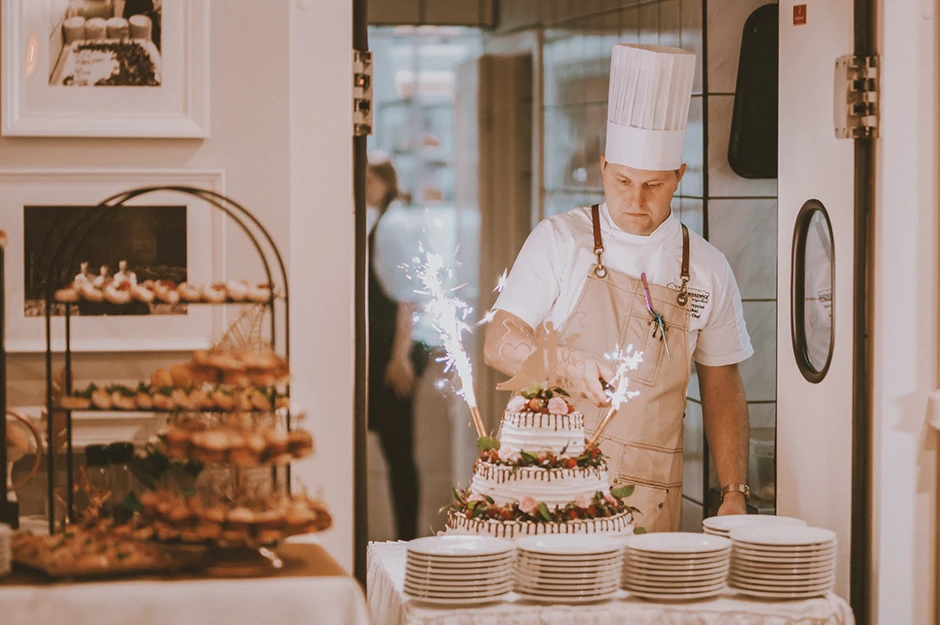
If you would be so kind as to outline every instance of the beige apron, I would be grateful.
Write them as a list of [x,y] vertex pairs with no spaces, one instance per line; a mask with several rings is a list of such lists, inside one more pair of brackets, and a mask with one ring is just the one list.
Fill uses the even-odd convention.
[[[643,359],[638,370],[631,372],[629,390],[641,393],[623,404],[601,439],[601,449],[607,457],[612,478],[616,485],[634,484],[637,488],[626,503],[640,510],[636,524],[650,531],[678,531],[681,506],[683,423],[690,369],[688,342],[689,312],[687,288],[689,277],[689,237],[687,227],[682,224],[683,246],[679,290],[649,283],[653,310],[662,316],[667,328],[668,356],[657,324],[648,310],[641,280],[611,270],[603,264],[603,244],[600,230],[599,207],[594,205],[592,215],[597,263],[590,271],[576,307],[560,329],[562,344],[591,353],[599,359],[616,348],[625,349],[631,344],[634,350],[643,352]],[[589,437],[608,410],[581,398],[576,405],[585,415],[585,427]]]

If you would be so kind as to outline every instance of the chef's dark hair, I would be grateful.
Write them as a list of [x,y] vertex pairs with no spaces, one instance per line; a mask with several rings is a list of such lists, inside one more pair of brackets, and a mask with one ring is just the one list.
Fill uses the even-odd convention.
[[368,165],[368,170],[375,176],[385,184],[386,191],[381,200],[381,205],[376,207],[383,213],[389,206],[399,195],[398,186],[398,178],[396,170],[390,160],[381,160],[379,161],[370,161]]

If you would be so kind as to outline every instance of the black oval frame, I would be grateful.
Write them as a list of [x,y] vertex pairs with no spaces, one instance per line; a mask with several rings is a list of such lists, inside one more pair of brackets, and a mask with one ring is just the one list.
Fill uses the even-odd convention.
[[804,304],[805,284],[805,259],[806,241],[812,217],[818,212],[824,217],[833,247],[833,255],[831,264],[832,304],[833,313],[835,309],[835,269],[836,265],[835,238],[829,216],[825,207],[819,200],[810,199],[803,204],[795,220],[792,248],[791,279],[791,340],[796,363],[803,377],[811,383],[818,384],[825,378],[831,364],[835,342],[835,318],[833,314],[829,348],[825,363],[818,371],[812,364],[809,358],[805,333],[805,308]]

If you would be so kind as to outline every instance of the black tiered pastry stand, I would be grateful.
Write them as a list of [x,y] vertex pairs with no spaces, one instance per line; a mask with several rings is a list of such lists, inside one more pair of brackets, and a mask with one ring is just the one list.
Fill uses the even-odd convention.
[[[45,329],[46,341],[45,364],[47,421],[47,499],[50,535],[56,531],[56,457],[60,448],[56,434],[56,415],[64,416],[65,434],[65,522],[74,522],[73,429],[72,411],[54,405],[53,341],[52,336],[52,311],[56,303],[54,295],[58,285],[68,284],[79,251],[91,232],[116,210],[135,210],[135,205],[127,205],[132,200],[159,192],[172,192],[199,199],[213,209],[221,211],[236,223],[249,239],[257,252],[264,270],[270,293],[268,301],[264,303],[270,316],[270,346],[275,349],[278,334],[276,302],[282,300],[285,355],[289,366],[289,289],[286,269],[281,253],[269,233],[250,211],[230,198],[210,190],[191,187],[168,185],[136,188],[110,197],[97,206],[86,208],[76,221],[67,224],[61,219],[52,229],[61,233],[60,242],[45,266]],[[64,387],[60,392],[65,395],[72,393],[71,310],[67,303],[64,307]],[[0,502],[7,502],[4,428],[0,428]],[[5,377],[0,377],[0,414],[5,413]],[[4,376],[2,330],[0,326],[0,376]],[[290,469],[288,465],[283,488],[287,493],[290,489]],[[221,305],[245,302],[224,302],[216,304],[206,302],[186,305]],[[276,294],[275,278],[281,283],[282,295]],[[291,419],[287,410],[285,428],[290,431]],[[2,320],[3,298],[0,289],[0,324]],[[277,487],[276,469],[272,468],[272,479]],[[0,270],[3,258],[0,249]]]

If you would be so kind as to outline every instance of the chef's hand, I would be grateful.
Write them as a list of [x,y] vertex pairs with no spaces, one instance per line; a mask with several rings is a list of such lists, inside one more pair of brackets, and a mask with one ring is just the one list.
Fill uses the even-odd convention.
[[385,385],[391,388],[399,399],[403,399],[411,396],[415,381],[415,373],[414,368],[410,359],[407,355],[393,355],[386,368],[384,381]]
[[608,364],[598,360],[588,353],[574,350],[569,350],[566,355],[566,376],[571,382],[570,392],[586,398],[599,407],[609,405],[609,399],[603,386],[601,380],[609,381],[613,378],[614,372]]
[[747,514],[746,501],[744,494],[739,492],[731,492],[726,494],[717,512],[717,516],[732,515]]

